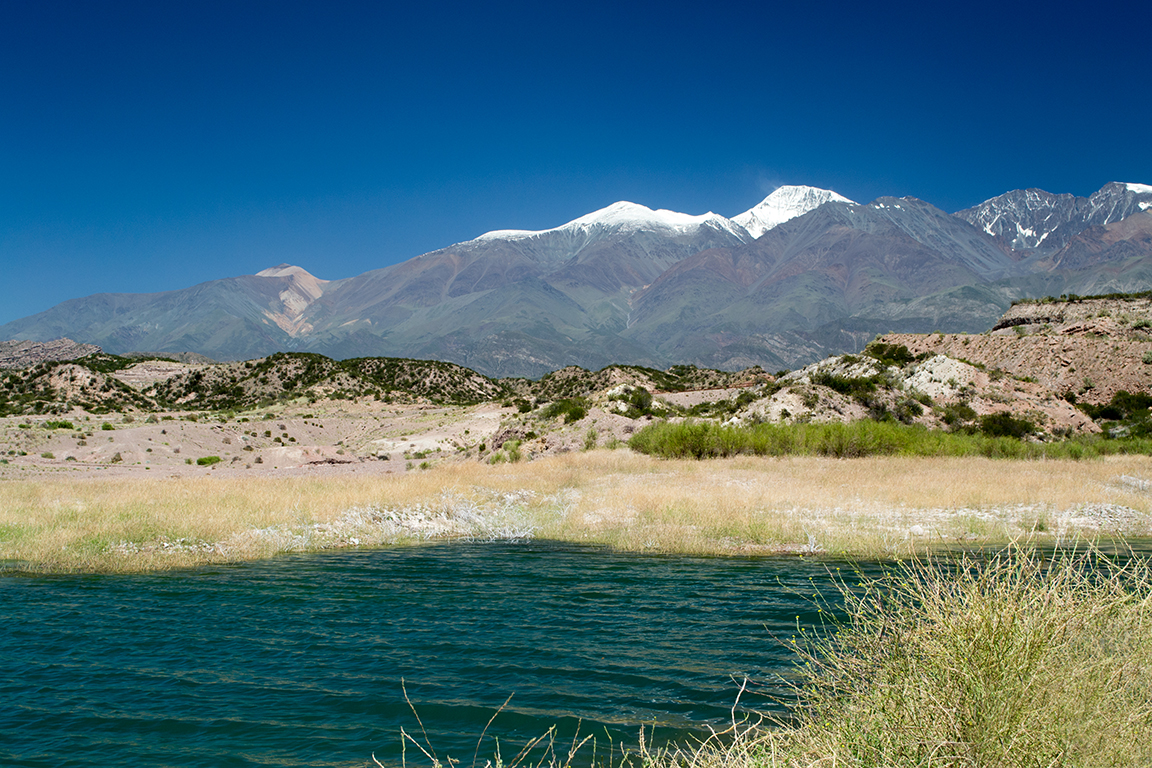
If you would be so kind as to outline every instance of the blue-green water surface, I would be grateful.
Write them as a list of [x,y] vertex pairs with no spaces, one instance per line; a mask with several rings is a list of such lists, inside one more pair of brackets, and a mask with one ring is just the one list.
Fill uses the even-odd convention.
[[[702,558],[625,555],[577,546],[523,544],[462,544],[290,556],[259,562],[149,575],[11,576],[0,578],[0,766],[345,766],[401,762],[400,727],[422,738],[420,724],[404,699],[402,679],[435,751],[471,765],[478,738],[500,703],[514,694],[480,745],[480,766],[499,746],[507,760],[529,739],[556,725],[562,739],[579,732],[597,736],[598,758],[614,743],[635,742],[640,725],[656,726],[657,740],[677,739],[726,722],[743,678],[753,681],[740,701],[747,709],[769,711],[793,660],[779,640],[818,620],[808,596],[829,584],[828,563],[794,558]],[[428,764],[409,744],[408,764]]]

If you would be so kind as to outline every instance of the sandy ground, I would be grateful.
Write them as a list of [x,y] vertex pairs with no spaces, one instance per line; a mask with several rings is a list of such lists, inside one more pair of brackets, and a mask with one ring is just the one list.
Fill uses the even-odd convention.
[[[650,419],[633,420],[594,406],[580,422],[547,421],[492,402],[468,407],[421,404],[387,404],[367,398],[357,401],[329,401],[308,405],[276,406],[225,420],[217,415],[197,415],[194,421],[185,413],[91,415],[78,411],[68,415],[0,418],[0,480],[45,477],[317,476],[402,474],[447,462],[485,461],[508,440],[520,441],[522,455],[529,459],[586,448],[593,437],[596,445],[625,441]],[[48,422],[63,420],[71,421],[73,429],[47,429]],[[215,455],[220,462],[202,466],[196,460]],[[718,397],[727,390],[709,390],[704,396]]]
[[659,398],[673,405],[688,408],[706,402],[714,402],[734,398],[745,392],[747,388],[734,387],[736,388],[724,388],[697,390],[669,393],[659,393]]
[[[491,403],[470,407],[383,404],[373,401],[336,401],[306,406],[279,406],[226,421],[205,417],[192,421],[183,413],[93,415],[80,413],[49,417],[11,417],[0,419],[1,478],[154,476],[237,475],[307,475],[326,476],[345,473],[377,474],[402,473],[419,467],[420,463],[478,457],[480,444],[490,443],[504,419],[516,411]],[[75,429],[45,429],[46,421],[70,420]],[[197,459],[217,455],[222,461],[206,466],[197,464]]]

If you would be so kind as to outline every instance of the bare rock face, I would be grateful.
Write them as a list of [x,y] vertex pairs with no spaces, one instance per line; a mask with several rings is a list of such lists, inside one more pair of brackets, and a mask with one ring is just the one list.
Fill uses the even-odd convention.
[[940,405],[965,404],[978,416],[1004,412],[1037,424],[1050,434],[1086,434],[1099,432],[1100,428],[1087,416],[1046,386],[1030,378],[1004,375],[1003,371],[982,370],[970,364],[942,354],[937,354],[904,370],[902,386],[907,390],[925,393]]
[[880,339],[885,343],[906,345],[913,354],[940,354],[1036,381],[1057,394],[1073,393],[1081,401],[1094,404],[1107,403],[1117,391],[1152,392],[1152,298],[1140,296],[1129,298],[1091,299],[1021,303],[1014,306],[1001,318],[992,332],[978,335],[956,334],[890,334]]
[[1152,321],[1152,295],[1128,298],[1100,299],[1083,299],[1071,301],[1052,301],[1022,302],[1012,306],[993,327],[994,332],[1021,326],[1067,326],[1073,323],[1099,322],[1102,318],[1112,318],[1118,323],[1127,318],[1134,324],[1142,319]]
[[45,342],[15,340],[11,341],[0,341],[0,369],[14,369],[31,367],[45,361],[70,360],[102,352],[101,348],[95,345],[78,343],[66,338],[62,338]]

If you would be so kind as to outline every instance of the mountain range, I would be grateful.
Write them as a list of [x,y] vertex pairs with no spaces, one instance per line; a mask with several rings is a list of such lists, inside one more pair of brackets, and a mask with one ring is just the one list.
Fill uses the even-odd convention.
[[621,202],[544,231],[500,230],[355,277],[326,281],[287,263],[250,275],[209,281],[189,288],[152,294],[101,294],[69,300],[41,313],[0,326],[0,338],[43,341],[66,337],[113,352],[198,353],[220,360],[250,359],[281,351],[312,351],[336,358],[383,356],[438,359],[461,364],[491,376],[536,376],[572,364],[595,369],[616,362],[663,368],[680,362],[733,371],[758,364],[771,370],[797,367],[835,353],[858,350],[877,334],[891,332],[977,332],[987,329],[1015,299],[1048,295],[1126,292],[1152,288],[1152,185],[1113,182],[1086,198],[1034,189],[1012,191],[951,215],[919,199],[885,197],[860,205],[831,191],[799,186],[780,187],[755,207],[730,219],[712,213],[696,216]]

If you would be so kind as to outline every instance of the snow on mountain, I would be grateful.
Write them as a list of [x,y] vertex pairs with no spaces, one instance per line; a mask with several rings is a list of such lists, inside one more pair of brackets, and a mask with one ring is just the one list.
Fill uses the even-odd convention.
[[[1041,247],[1055,232],[1067,227],[1069,222],[1087,218],[1088,199],[1068,194],[1053,194],[1037,188],[1030,188],[1025,190],[1014,190],[986,201],[978,206],[958,212],[956,216],[967,221],[1014,250],[1027,250]],[[1064,244],[1071,234],[1061,232],[1060,236],[1047,245],[1058,247]]]
[[758,238],[767,231],[791,219],[806,213],[830,201],[856,203],[832,191],[806,186],[789,185],[778,188],[752,209],[733,217],[732,221],[746,229],[753,238]]
[[1091,212],[1087,224],[1093,226],[1103,226],[1122,220],[1139,211],[1147,210],[1147,204],[1152,202],[1152,186],[1142,184],[1111,182],[1089,197]]
[[703,227],[709,226],[715,229],[728,232],[742,241],[750,239],[747,231],[730,220],[711,212],[696,216],[662,209],[654,210],[642,205],[625,201],[621,201],[604,208],[585,215],[558,227],[540,231],[522,230],[496,230],[481,235],[475,240],[514,240],[531,238],[554,233],[577,233],[586,234],[611,232],[662,231],[677,234],[693,234]]
[[1120,221],[1135,213],[1152,208],[1152,185],[1110,182],[1087,198],[1066,194],[1052,194],[1039,189],[1014,190],[954,214],[986,232],[1003,245],[1016,251],[1055,250],[1064,246],[1078,233],[1091,226],[1103,226]]

